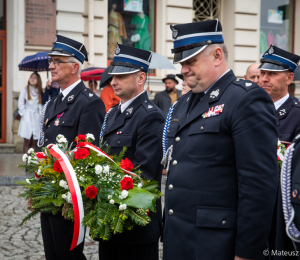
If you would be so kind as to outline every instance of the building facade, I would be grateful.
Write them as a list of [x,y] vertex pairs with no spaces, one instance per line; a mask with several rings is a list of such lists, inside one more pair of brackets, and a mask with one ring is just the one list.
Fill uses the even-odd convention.
[[[22,149],[22,139],[17,136],[18,126],[18,121],[13,119],[13,114],[17,106],[17,102],[20,91],[25,87],[31,72],[27,71],[19,71],[18,65],[24,57],[39,52],[50,50],[55,37],[55,33],[67,36],[84,43],[88,51],[89,62],[85,63],[84,67],[107,67],[113,57],[113,53],[117,42],[143,49],[153,51],[168,57],[172,63],[171,49],[173,46],[170,25],[217,18],[222,22],[224,39],[229,51],[229,66],[238,77],[243,77],[247,68],[251,63],[258,62],[266,46],[272,43],[300,55],[300,14],[300,1],[291,0],[148,0],[5,0],[0,0],[0,109],[0,147],[2,151],[15,150],[20,153]],[[166,74],[180,73],[180,65],[175,65],[175,70],[158,69],[150,71],[148,85],[154,93],[163,90],[164,86],[161,80]],[[40,72],[44,88],[47,80],[47,72]]]

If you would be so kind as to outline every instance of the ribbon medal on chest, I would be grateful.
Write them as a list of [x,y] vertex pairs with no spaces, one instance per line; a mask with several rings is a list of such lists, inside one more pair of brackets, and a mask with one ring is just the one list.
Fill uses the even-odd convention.
[[57,118],[54,122],[54,126],[58,126],[60,122],[60,118],[63,116],[64,112],[61,113],[57,115]]
[[220,105],[218,105],[214,107],[209,108],[209,110],[208,110],[204,113],[202,115],[203,118],[206,118],[219,115],[221,113],[222,113],[224,106],[224,104]]

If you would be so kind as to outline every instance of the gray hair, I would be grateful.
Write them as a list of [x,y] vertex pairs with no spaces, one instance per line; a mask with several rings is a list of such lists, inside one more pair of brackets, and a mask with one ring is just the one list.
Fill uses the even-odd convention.
[[79,65],[78,74],[80,77],[80,74],[82,70],[83,65],[79,60],[74,57],[68,57],[68,61],[71,63],[78,63]]
[[209,56],[209,55],[213,49],[217,47],[221,48],[222,51],[226,62],[228,61],[228,50],[225,44],[223,43],[219,43],[221,44],[212,44],[207,46],[204,50],[204,54],[205,56]]
[[144,85],[146,83],[147,79],[147,73],[144,71],[140,71],[142,70],[138,71],[134,73],[133,72],[133,77],[136,78],[141,72],[144,73],[145,73],[145,80]]

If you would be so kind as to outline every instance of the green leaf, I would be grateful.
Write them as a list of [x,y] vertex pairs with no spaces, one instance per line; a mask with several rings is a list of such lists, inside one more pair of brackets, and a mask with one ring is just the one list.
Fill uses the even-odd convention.
[[156,207],[155,200],[156,202],[155,196],[151,193],[141,188],[135,187],[132,189],[128,190],[129,193],[127,198],[123,200],[121,200],[122,204],[125,204],[130,207],[137,208],[149,209],[154,212],[156,211]]

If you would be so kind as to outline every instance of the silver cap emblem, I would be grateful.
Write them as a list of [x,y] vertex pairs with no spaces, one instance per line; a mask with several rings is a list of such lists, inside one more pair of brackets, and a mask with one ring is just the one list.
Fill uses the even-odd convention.
[[176,39],[178,35],[178,31],[174,28],[174,25],[171,25],[170,27],[172,31],[172,35],[173,39]]
[[118,55],[121,51],[119,46],[118,43],[115,51],[115,54]]
[[220,92],[220,90],[218,89],[216,90],[211,92],[210,97],[212,99],[213,99],[219,96]]
[[268,54],[271,55],[275,52],[274,51],[273,46],[271,46],[268,51]]

